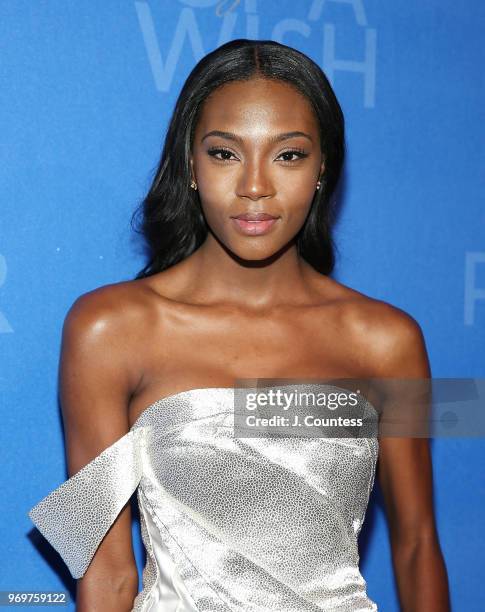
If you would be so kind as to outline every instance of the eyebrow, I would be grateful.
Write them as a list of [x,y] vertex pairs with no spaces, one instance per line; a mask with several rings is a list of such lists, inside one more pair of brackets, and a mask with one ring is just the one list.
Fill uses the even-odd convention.
[[[268,139],[269,143],[274,143],[289,139],[295,137],[304,137],[308,139],[312,142],[314,142],[310,135],[304,132],[300,131],[290,131],[273,136]],[[217,130],[212,130],[204,135],[201,139],[201,143],[207,138],[211,136],[218,136],[227,140],[236,141],[234,142],[242,143],[242,138],[234,133],[225,131]]]

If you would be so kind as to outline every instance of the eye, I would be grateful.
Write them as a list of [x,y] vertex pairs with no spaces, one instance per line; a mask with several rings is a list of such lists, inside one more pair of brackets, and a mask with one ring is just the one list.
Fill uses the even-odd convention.
[[[308,157],[308,153],[303,149],[293,148],[295,149],[288,150],[281,153],[276,159],[281,158],[279,157],[284,156],[287,158],[282,160],[284,164],[293,164],[301,159]],[[221,147],[213,147],[208,150],[208,155],[221,162],[226,163],[231,161],[231,155],[236,159],[235,155],[231,150]],[[296,156],[296,159],[293,157]],[[221,157],[217,156],[221,155]]]
[[302,159],[308,157],[308,153],[307,153],[302,149],[298,149],[294,149],[288,150],[281,153],[278,157],[285,156],[291,156],[296,155],[298,159],[287,159],[283,160],[285,164],[286,163],[290,163],[291,164],[296,162],[300,159]]
[[[226,162],[230,161],[230,156],[235,154],[233,154],[229,149],[212,147],[208,151],[208,155],[212,156],[213,157],[217,160],[219,161]],[[220,153],[223,157],[217,157]]]

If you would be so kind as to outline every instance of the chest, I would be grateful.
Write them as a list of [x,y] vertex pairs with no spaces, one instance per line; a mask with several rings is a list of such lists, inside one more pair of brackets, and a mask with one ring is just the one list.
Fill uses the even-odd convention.
[[352,341],[350,331],[331,316],[325,317],[317,311],[295,310],[269,313],[265,316],[254,316],[223,313],[210,316],[198,314],[180,321],[173,321],[164,334],[164,359],[154,359],[155,363],[162,363],[175,374],[181,363],[185,371],[195,372],[199,371],[211,376],[221,384],[223,377],[323,377],[360,375],[356,365],[359,361],[357,343]]

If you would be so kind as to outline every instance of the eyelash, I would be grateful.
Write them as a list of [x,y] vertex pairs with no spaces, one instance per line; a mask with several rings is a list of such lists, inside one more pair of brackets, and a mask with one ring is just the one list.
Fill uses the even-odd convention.
[[[295,148],[282,152],[278,157],[282,155],[289,154],[294,154],[298,155],[299,159],[293,160],[288,160],[282,162],[286,165],[291,165],[295,163],[301,159],[308,157],[308,153],[307,153],[302,149],[298,148]],[[232,151],[223,147],[213,147],[208,150],[208,154],[215,158],[218,161],[222,163],[228,163],[232,160],[226,159],[220,159],[215,157],[215,155],[222,152],[226,152],[235,155]]]

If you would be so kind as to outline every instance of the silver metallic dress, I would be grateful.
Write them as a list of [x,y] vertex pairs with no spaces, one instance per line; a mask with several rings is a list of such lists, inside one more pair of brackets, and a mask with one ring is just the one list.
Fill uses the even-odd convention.
[[210,388],[189,390],[161,399],[147,407],[127,433],[34,506],[28,513],[32,521],[62,557],[74,578],[82,577],[108,529],[133,493],[137,491],[142,539],[147,553],[142,577],[143,587],[136,597],[132,611],[175,612],[277,612],[350,612],[378,610],[366,592],[366,583],[359,570],[358,539],[374,480],[379,445],[377,437],[353,438],[239,438],[234,436],[234,388]]

